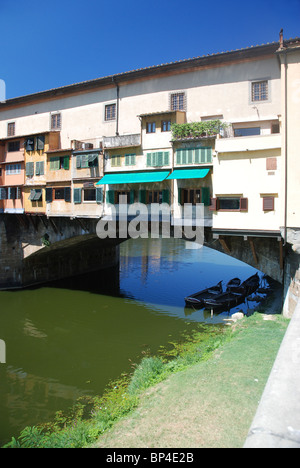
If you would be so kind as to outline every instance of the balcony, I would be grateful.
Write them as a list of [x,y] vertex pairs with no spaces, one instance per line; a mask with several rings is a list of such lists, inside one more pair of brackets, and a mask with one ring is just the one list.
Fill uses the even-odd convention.
[[124,135],[109,137],[103,137],[103,145],[105,149],[123,148],[132,147],[137,147],[141,145],[141,134],[130,134],[128,135]]
[[222,138],[216,140],[215,149],[217,152],[222,153],[243,152],[248,151],[258,151],[281,148],[282,140],[281,142],[282,136],[278,133],[276,134],[272,134],[240,137]]

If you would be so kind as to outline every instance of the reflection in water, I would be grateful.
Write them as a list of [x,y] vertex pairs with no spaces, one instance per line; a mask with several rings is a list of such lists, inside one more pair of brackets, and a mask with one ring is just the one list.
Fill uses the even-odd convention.
[[203,310],[193,312],[185,308],[184,297],[222,279],[226,283],[232,276],[239,276],[243,281],[254,270],[228,257],[208,249],[192,250],[186,249],[185,242],[179,239],[138,240],[126,241],[121,247],[120,268],[103,271],[51,284],[46,287],[33,288],[22,291],[0,292],[0,338],[6,342],[6,364],[0,364],[0,441],[1,445],[15,436],[27,425],[33,425],[50,420],[56,411],[69,408],[79,396],[100,394],[109,381],[117,378],[123,372],[131,372],[131,361],[137,362],[146,349],[155,354],[161,346],[178,339],[190,322],[221,323],[225,314],[216,315],[212,318]]

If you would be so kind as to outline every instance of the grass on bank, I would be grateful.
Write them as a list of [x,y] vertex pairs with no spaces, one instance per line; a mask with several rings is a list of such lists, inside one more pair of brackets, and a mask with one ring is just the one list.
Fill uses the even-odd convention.
[[[93,446],[102,447],[129,447],[188,447],[190,433],[204,434],[206,429],[211,433],[220,432],[213,437],[222,446],[238,446],[241,441],[227,440],[226,426],[235,418],[237,422],[236,432],[240,434],[239,425],[249,427],[255,409],[268,377],[288,323],[281,315],[271,316],[273,320],[263,320],[263,315],[256,313],[252,316],[244,319],[231,327],[209,326],[205,327],[201,325],[179,343],[171,343],[169,349],[163,348],[159,356],[145,357],[130,376],[124,374],[118,381],[111,384],[101,397],[79,402],[68,417],[59,411],[54,421],[48,424],[24,429],[17,439],[13,438],[6,448],[76,448]],[[173,421],[179,421],[184,415],[185,421],[176,434],[175,425],[170,418],[170,404],[172,409]],[[158,383],[170,385],[163,389],[164,397],[156,391]],[[207,446],[203,434],[194,444]],[[245,413],[245,407],[250,406],[250,414]],[[227,404],[218,406],[220,400]],[[157,424],[161,429],[157,434]],[[254,369],[256,378],[252,379]],[[149,404],[149,392],[152,400]],[[206,396],[203,400],[201,392]]]

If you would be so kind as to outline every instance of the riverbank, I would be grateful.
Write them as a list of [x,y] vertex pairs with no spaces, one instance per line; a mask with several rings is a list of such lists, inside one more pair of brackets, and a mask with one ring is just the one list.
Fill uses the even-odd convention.
[[169,448],[242,448],[282,340],[288,323],[282,316],[256,313],[249,318],[245,318],[234,325],[233,334],[208,360],[194,365],[179,373],[172,375],[165,381],[145,392],[137,409],[129,416],[101,437],[94,446],[98,448],[139,448],[143,447],[154,448],[164,447]]
[[151,448],[228,447],[237,448],[243,445],[289,321],[279,315],[267,314],[274,308],[274,300],[269,299],[264,306],[264,313],[256,313],[237,322],[232,322],[230,327],[212,327],[210,336],[199,331],[189,335],[187,340],[178,344],[173,343],[169,351],[170,360],[159,357],[146,357],[131,376],[127,376],[114,384],[103,396],[94,401],[93,418],[88,420],[84,418],[85,409],[79,405],[72,418],[68,419],[59,413],[54,424],[25,429],[17,440],[13,439],[11,446],[36,448],[40,447],[141,448]]

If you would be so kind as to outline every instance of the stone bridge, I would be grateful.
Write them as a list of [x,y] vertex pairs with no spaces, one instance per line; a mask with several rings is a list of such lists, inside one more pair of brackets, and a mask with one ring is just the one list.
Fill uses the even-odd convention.
[[[29,215],[16,215],[2,214],[0,218],[0,250],[1,254],[0,275],[0,286],[1,290],[20,288],[41,284],[118,265],[119,259],[119,244],[130,237],[123,232],[121,239],[117,230],[115,238],[100,239],[97,234],[98,218],[79,218],[35,216]],[[209,227],[204,227],[204,245],[229,255],[254,267],[283,285],[285,301],[284,306],[284,316],[291,316],[300,295],[300,253],[298,247],[298,233],[291,233],[289,243],[284,244],[281,235],[277,232],[261,232],[217,231]],[[182,228],[181,237],[192,240],[186,236],[184,228]],[[170,228],[170,236],[174,236],[174,227]],[[180,237],[177,230],[175,236]]]

